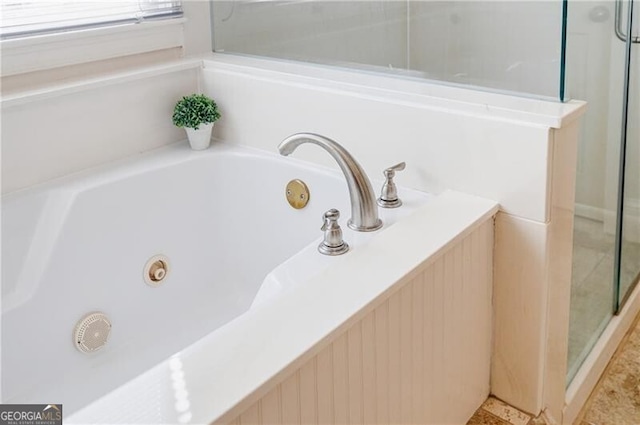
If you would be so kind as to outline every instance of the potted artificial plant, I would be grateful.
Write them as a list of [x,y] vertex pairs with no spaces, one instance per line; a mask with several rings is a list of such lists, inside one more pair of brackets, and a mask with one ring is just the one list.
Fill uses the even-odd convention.
[[175,106],[173,116],[173,123],[178,127],[185,128],[192,149],[196,150],[200,150],[208,148],[214,123],[220,118],[215,101],[203,94],[194,94],[183,97]]

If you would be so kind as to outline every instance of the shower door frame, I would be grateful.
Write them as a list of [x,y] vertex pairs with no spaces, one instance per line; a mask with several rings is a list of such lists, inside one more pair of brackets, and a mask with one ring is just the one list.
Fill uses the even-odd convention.
[[[609,323],[573,379],[565,391],[565,400],[561,415],[561,423],[573,423],[592,391],[621,341],[634,322],[636,316],[640,311],[640,290],[637,278],[620,300],[619,294],[623,217],[622,213],[624,209],[624,182],[625,176],[627,133],[629,118],[629,110],[631,67],[631,58],[640,53],[631,49],[639,42],[638,37],[625,37],[625,33],[620,31],[620,6],[623,0],[616,0],[616,21],[614,25],[615,36],[625,42],[625,63],[622,119],[621,124],[623,125],[620,140],[619,162],[616,207],[615,232],[614,275],[612,279],[613,303],[611,310],[614,314]],[[629,0],[629,18],[627,24],[627,35],[633,34],[633,21],[632,16],[634,7],[640,7],[634,0]],[[547,404],[549,414],[553,417],[557,418],[558,411],[553,409],[553,404]]]
[[639,273],[624,294],[620,294],[621,286],[622,248],[623,240],[624,210],[626,175],[625,176],[626,165],[629,119],[631,64],[634,44],[640,44],[640,37],[633,35],[634,24],[633,19],[635,0],[628,0],[626,29],[624,33],[621,27],[622,19],[622,0],[615,0],[615,33],[618,39],[625,43],[625,60],[624,67],[622,111],[620,142],[620,151],[618,173],[618,185],[616,211],[614,265],[614,281],[613,314],[619,315],[624,305],[638,283],[640,275]]

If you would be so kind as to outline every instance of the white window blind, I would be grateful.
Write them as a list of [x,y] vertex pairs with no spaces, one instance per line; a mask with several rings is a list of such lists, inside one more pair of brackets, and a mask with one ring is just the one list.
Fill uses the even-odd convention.
[[181,1],[177,0],[124,0],[102,1],[80,0],[1,0],[0,35],[2,39],[14,38],[103,26],[142,22],[148,20],[182,17]]

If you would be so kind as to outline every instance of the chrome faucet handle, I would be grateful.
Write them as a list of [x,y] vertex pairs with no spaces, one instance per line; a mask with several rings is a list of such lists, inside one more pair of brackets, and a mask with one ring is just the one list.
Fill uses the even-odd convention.
[[396,208],[402,206],[402,201],[398,197],[396,185],[393,180],[396,172],[404,170],[406,166],[406,162],[402,162],[384,170],[383,174],[385,175],[386,180],[382,187],[381,194],[377,201],[379,206],[385,208]]
[[348,243],[344,242],[341,228],[338,222],[340,215],[339,211],[336,209],[331,209],[323,214],[324,223],[321,230],[325,232],[323,241],[318,245],[318,251],[323,254],[333,256],[344,254],[349,250]]

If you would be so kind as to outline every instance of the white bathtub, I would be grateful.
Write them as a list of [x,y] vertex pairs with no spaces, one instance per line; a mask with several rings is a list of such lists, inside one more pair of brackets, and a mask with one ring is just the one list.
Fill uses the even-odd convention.
[[[62,402],[67,416],[148,369],[247,311],[253,302],[264,301],[286,287],[309,278],[341,259],[322,256],[314,250],[321,237],[322,213],[329,208],[340,208],[345,238],[355,251],[374,235],[352,232],[344,225],[350,214],[347,189],[341,174],[328,169],[312,168],[298,160],[220,144],[204,152],[194,152],[177,145],[97,170],[91,170],[38,187],[4,196],[2,204],[2,395],[4,403]],[[96,311],[105,313],[113,324],[109,340],[102,350],[87,354],[77,351],[71,336],[76,324],[85,314]],[[380,211],[386,227],[431,199],[426,193],[402,189],[403,208]],[[170,272],[158,287],[148,286],[143,279],[143,268],[147,260],[158,253],[168,257]],[[291,209],[284,196],[286,182],[296,177],[306,182],[311,192],[310,203],[302,210]],[[277,267],[300,251],[296,260]],[[267,275],[259,299],[255,297]]]

